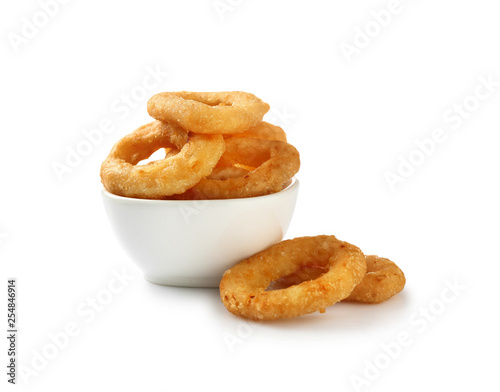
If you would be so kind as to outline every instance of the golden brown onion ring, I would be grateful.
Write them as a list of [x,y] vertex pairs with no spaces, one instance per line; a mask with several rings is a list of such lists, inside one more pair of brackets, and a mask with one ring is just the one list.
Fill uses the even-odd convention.
[[[362,281],[355,287],[353,291],[344,301],[367,303],[370,304],[380,303],[385,301],[401,291],[405,285],[405,276],[401,269],[394,263],[387,259],[372,255],[366,256],[367,272]],[[327,271],[326,267],[317,264],[313,262],[302,266],[290,274],[282,277],[272,282],[268,289],[275,290],[287,288],[293,285],[301,284],[304,281],[316,279]]]
[[[154,121],[139,128],[116,143],[101,167],[101,180],[106,189],[113,194],[129,197],[155,199],[184,192],[210,173],[215,166],[225,150],[225,144],[221,135],[191,135],[180,127],[159,121]],[[161,148],[172,148],[174,152],[178,152],[163,159],[151,162],[146,165],[137,165],[141,160],[146,159],[154,152]]]
[[238,158],[238,164],[256,168],[242,176],[234,177],[221,180],[204,178],[187,192],[186,197],[192,199],[221,199],[254,197],[277,192],[282,189],[283,184],[292,178],[298,171],[300,167],[300,159],[298,151],[290,144],[278,141],[235,137],[226,139],[226,153],[221,157],[221,161],[227,161],[231,163]]
[[282,128],[264,121],[262,121],[257,125],[242,132],[233,134],[226,136],[243,137],[248,137],[266,140],[276,140],[280,141],[287,142],[287,138],[286,134]]
[[[301,237],[279,243],[239,263],[224,273],[220,286],[220,294],[222,302],[231,313],[253,319],[268,320],[294,317],[318,311],[323,312],[325,308],[348,297],[354,288],[364,278],[366,271],[365,257],[359,248],[330,236],[317,236],[315,237]],[[312,263],[325,267],[327,271],[316,279],[307,281],[279,290],[266,290],[273,281],[290,274],[302,266]]]
[[148,113],[155,119],[174,123],[189,131],[206,134],[232,134],[245,131],[261,122],[264,115],[269,109],[269,105],[252,94],[240,91],[224,92],[165,92],[154,95],[148,102],[147,107]]
[[374,255],[366,256],[367,268],[367,273],[359,285],[355,287],[353,291],[345,301],[359,302],[371,304],[383,302],[403,290],[406,280],[403,272],[395,263],[388,259],[379,257]]

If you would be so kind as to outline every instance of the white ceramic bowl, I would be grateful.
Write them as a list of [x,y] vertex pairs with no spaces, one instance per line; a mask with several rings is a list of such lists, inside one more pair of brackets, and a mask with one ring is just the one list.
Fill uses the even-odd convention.
[[282,240],[289,226],[294,210],[300,183],[294,179],[290,185],[278,193],[258,197],[238,199],[181,201],[177,200],[152,200],[129,198],[114,195],[103,189],[102,193],[105,209],[116,236],[127,253],[143,272],[146,279],[154,283],[165,285],[199,287],[218,287],[223,272],[240,261]]

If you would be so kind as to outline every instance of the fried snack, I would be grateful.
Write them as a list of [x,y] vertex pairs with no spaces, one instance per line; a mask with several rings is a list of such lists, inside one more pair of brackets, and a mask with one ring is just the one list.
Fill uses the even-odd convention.
[[243,167],[239,166],[236,164],[232,165],[226,166],[221,166],[217,165],[212,171],[210,175],[205,178],[212,180],[226,180],[231,178],[242,177],[246,175],[255,168]]
[[278,290],[285,289],[291,286],[300,284],[305,281],[317,279],[322,275],[328,271],[328,266],[317,265],[319,264],[312,262],[305,265],[301,265],[299,268],[290,274],[283,276],[278,279],[273,281],[266,290]]
[[[153,199],[160,199],[166,196],[182,193],[189,189],[204,177],[210,174],[225,150],[225,143],[221,135],[204,135],[190,134],[178,126],[158,121],[154,121],[139,128],[116,143],[101,167],[101,180],[105,188],[110,192],[117,195],[129,197]],[[154,152],[161,148],[172,148],[164,159],[151,162],[146,165],[137,165],[141,160],[146,159]]]
[[287,142],[287,138],[286,134],[282,128],[264,121],[263,121],[255,126],[242,132],[228,135],[226,136],[233,137],[248,137],[266,140],[276,140],[280,141]]
[[[210,180],[224,180],[237,177],[243,177],[256,168],[256,167],[241,164],[242,159],[236,155],[231,155],[228,153],[223,155],[212,172],[207,178]],[[265,140],[274,140],[286,142],[287,140],[286,134],[282,128],[263,121],[257,125],[243,132],[235,134],[222,135],[226,138],[239,137],[253,138]],[[266,158],[261,158],[257,166],[264,162]],[[256,156],[254,160],[255,161],[259,157]]]
[[177,124],[185,129],[196,133],[211,134],[232,134],[245,131],[261,122],[264,115],[269,109],[269,105],[252,94],[238,91],[228,92],[183,92],[167,92],[156,94],[148,101],[147,108],[149,114],[155,119]]
[[406,281],[403,271],[393,262],[388,259],[379,257],[374,255],[366,256],[367,272],[360,284],[356,286],[351,294],[346,299],[346,301],[359,302],[370,304],[382,303],[404,289]]
[[[351,294],[343,301],[360,302],[370,304],[380,303],[385,301],[401,291],[405,285],[405,276],[401,269],[393,262],[385,258],[371,255],[372,256],[366,256],[367,272],[362,281],[356,286]],[[268,289],[273,290],[284,289],[302,282],[316,279],[327,271],[326,267],[313,263],[302,266],[291,274],[282,277],[272,282]]]
[[[280,141],[233,137],[226,139],[226,151],[221,158],[222,162],[234,163],[237,158],[237,163],[254,169],[241,176],[223,179],[223,180],[204,178],[187,192],[185,197],[189,199],[219,199],[240,198],[260,196],[276,192],[282,189],[284,183],[290,180],[298,171],[300,167],[300,159],[298,151],[290,144]],[[226,164],[221,167],[228,167],[232,165]]]
[[[223,304],[231,313],[252,319],[269,320],[294,317],[318,311],[323,312],[325,308],[348,297],[356,285],[360,283],[366,272],[366,264],[365,257],[359,248],[330,236],[317,236],[315,237],[302,237],[281,242],[241,262],[225,272],[220,283],[220,294]],[[309,264],[319,265],[328,270],[316,279],[307,281],[279,290],[266,290],[272,282]]]

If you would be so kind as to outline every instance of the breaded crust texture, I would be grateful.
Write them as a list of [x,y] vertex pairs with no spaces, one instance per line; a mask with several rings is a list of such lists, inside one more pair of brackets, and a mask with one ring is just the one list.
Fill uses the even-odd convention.
[[[107,190],[115,195],[138,198],[161,199],[171,195],[182,193],[210,174],[225,150],[225,143],[222,135],[205,135],[191,134],[179,127],[171,124],[159,121],[154,121],[139,128],[116,143],[108,156],[101,166],[101,181]],[[173,155],[146,165],[136,165],[142,160],[147,158],[154,152],[161,148],[172,148],[179,152]]]
[[300,168],[300,156],[295,147],[285,142],[273,140],[264,140],[249,138],[230,137],[226,139],[226,150],[218,164],[228,161],[255,167],[255,169],[236,177],[223,179],[204,178],[189,190],[188,196],[192,198],[210,199],[221,199],[238,198],[259,196],[277,192],[282,189],[284,183],[294,176]]
[[403,290],[406,282],[405,276],[403,272],[395,263],[388,259],[373,255],[366,256],[367,272],[365,276],[358,286],[355,287],[353,291],[345,301],[360,302],[370,304],[374,304],[383,302]]
[[269,105],[251,93],[238,91],[224,92],[192,92],[182,91],[180,92],[165,92],[154,95],[148,102],[147,107],[148,113],[155,119],[178,124],[183,128],[196,133],[221,134],[232,134],[245,131],[261,122],[264,115],[270,109]]
[[[269,320],[295,317],[324,309],[348,297],[356,285],[360,283],[366,272],[366,264],[365,257],[359,248],[334,237],[322,235],[313,237],[301,237],[281,242],[239,263],[224,274],[220,284],[220,296],[225,307],[234,314],[255,320]],[[291,274],[298,269],[309,264],[324,266],[327,271],[316,279],[307,281],[282,289],[270,291],[266,290],[271,283],[281,277]]]

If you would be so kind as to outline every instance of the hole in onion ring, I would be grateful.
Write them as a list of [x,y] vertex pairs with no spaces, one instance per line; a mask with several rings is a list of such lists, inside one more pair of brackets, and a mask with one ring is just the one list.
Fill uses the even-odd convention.
[[297,270],[296,269],[293,273],[283,276],[276,280],[272,281],[266,289],[266,291],[271,291],[285,289],[291,286],[297,285],[305,281],[317,279],[328,271],[328,269],[326,266],[315,263],[310,264],[301,265]]
[[142,160],[135,165],[140,166],[142,166],[150,164],[152,164],[157,161],[159,161],[177,154],[180,151],[174,148],[170,148],[166,147],[168,148],[160,148],[154,152],[147,158]]
[[152,162],[163,159],[167,156],[166,155],[170,149],[168,148],[162,149],[164,148],[160,148],[154,152],[147,158],[140,161],[135,165],[139,166],[142,165],[146,165]]

